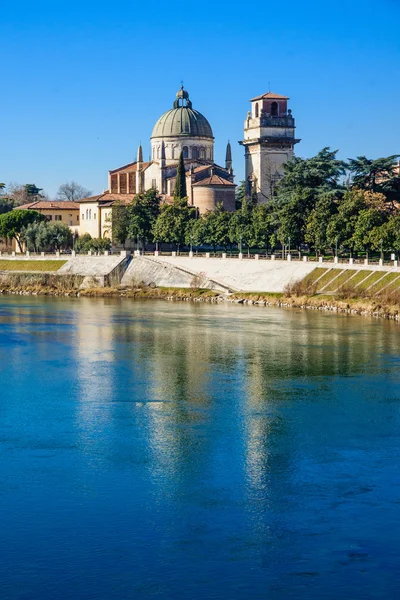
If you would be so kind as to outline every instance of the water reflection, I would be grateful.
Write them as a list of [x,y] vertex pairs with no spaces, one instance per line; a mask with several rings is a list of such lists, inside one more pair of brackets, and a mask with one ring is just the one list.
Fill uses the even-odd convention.
[[[152,593],[161,598],[207,598],[336,598],[338,576],[349,597],[362,599],[357,557],[368,557],[364,572],[376,598],[383,591],[373,575],[383,545],[390,563],[397,556],[390,525],[398,522],[395,487],[398,449],[399,403],[399,325],[363,318],[238,306],[215,306],[115,300],[3,298],[0,304],[0,363],[3,393],[0,408],[4,435],[0,442],[5,490],[0,509],[10,518],[4,535],[20,551],[29,541],[34,549],[20,569],[30,570],[32,562],[46,565],[47,574],[59,573],[62,564],[73,574],[85,563],[95,573],[82,594],[82,578],[72,578],[66,598],[148,598]],[[46,520],[48,512],[65,524],[60,549]],[[38,575],[36,592],[44,600],[55,594]],[[12,552],[0,569],[0,576],[11,585]],[[75,542],[68,518],[79,523],[79,546]],[[395,578],[389,575],[388,598],[396,588]],[[22,478],[30,494],[21,494]]]

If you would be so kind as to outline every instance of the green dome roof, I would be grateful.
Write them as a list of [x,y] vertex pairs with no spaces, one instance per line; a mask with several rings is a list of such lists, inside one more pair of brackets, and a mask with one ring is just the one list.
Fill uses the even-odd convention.
[[189,98],[189,94],[182,88],[178,92],[172,109],[163,114],[156,123],[153,129],[151,138],[175,137],[180,136],[189,137],[204,137],[213,139],[213,133],[210,125],[207,119],[200,113],[192,108],[192,104]]

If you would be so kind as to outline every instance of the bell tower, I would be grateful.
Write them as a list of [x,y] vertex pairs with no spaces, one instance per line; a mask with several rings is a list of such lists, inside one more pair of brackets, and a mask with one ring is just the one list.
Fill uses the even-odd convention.
[[283,165],[294,157],[294,145],[301,140],[295,138],[295,122],[291,110],[287,108],[288,97],[269,92],[251,100],[251,109],[248,113],[244,126],[244,139],[239,143],[245,147],[245,171],[247,195],[257,194],[258,203],[266,203],[273,194],[276,183],[283,176]]

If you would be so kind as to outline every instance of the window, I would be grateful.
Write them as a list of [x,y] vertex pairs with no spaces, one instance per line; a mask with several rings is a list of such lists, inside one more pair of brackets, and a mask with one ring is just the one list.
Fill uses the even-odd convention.
[[90,210],[86,209],[86,220],[90,219],[89,218],[89,211]]
[[93,218],[96,219],[96,213],[94,213]]
[[255,108],[255,117],[258,118],[259,116],[259,107],[258,103],[256,103]]
[[55,215],[55,221],[62,221],[62,215]]
[[192,147],[192,158],[194,159],[198,158],[199,154],[198,152],[198,148],[196,147]]
[[[77,222],[79,222],[79,213],[77,216]],[[82,213],[82,217],[83,219],[83,215]]]
[[182,149],[183,157],[184,159],[189,157],[189,152],[188,147],[184,146]]
[[200,151],[200,157],[201,159],[205,159],[206,157],[205,150],[206,149],[202,147]]
[[152,179],[152,184],[151,186],[154,190],[155,189],[157,188],[156,179]]
[[47,215],[46,218],[47,221],[52,221],[52,215]]
[[278,104],[277,102],[273,102],[271,105],[271,116],[278,116]]
[[[82,213],[82,220],[84,220],[84,213]],[[79,221],[79,216],[78,219]]]

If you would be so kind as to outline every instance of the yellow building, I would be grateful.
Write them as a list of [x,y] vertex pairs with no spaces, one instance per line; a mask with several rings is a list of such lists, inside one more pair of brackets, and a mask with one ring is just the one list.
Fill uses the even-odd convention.
[[80,234],[80,211],[78,203],[69,201],[36,201],[31,203],[16,207],[16,209],[34,210],[45,216],[49,222],[61,222],[69,226],[74,233]]

